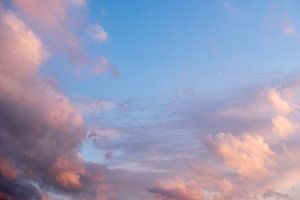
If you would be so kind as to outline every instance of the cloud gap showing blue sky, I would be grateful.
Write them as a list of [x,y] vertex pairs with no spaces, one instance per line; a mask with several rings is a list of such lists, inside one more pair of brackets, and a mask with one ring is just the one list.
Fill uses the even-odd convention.
[[188,1],[170,0],[161,1],[81,0],[0,0],[0,200],[203,200],[296,200],[300,198],[300,124],[300,86],[299,77],[300,27],[298,2],[294,0],[239,1],[235,0]]

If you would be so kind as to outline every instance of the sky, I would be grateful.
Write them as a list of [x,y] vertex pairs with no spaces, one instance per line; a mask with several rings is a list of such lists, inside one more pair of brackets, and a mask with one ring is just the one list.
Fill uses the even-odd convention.
[[300,84],[299,80],[300,24],[299,18],[300,4],[295,0],[255,0],[251,1],[229,0],[157,0],[149,1],[127,0],[0,0],[0,199],[7,200],[209,200],[297,200],[300,196],[300,123]]

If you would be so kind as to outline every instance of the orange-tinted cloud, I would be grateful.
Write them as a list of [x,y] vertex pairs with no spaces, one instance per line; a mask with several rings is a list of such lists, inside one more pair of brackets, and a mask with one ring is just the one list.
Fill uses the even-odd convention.
[[8,162],[4,160],[0,160],[0,173],[1,175],[6,177],[10,179],[16,179],[17,175],[17,173],[13,167],[12,169],[12,167]]
[[218,133],[215,137],[215,146],[216,152],[224,159],[225,164],[234,169],[237,173],[243,177],[251,179],[257,179],[262,177],[268,173],[268,167],[272,165],[274,154],[265,141],[260,136],[248,134],[244,134],[238,137],[235,136],[230,133]]
[[159,185],[161,186],[157,186],[149,189],[149,192],[153,193],[159,197],[163,200],[204,200],[204,196],[203,192],[197,183],[196,183],[192,180],[184,180],[183,178],[177,177],[175,180],[164,182]]

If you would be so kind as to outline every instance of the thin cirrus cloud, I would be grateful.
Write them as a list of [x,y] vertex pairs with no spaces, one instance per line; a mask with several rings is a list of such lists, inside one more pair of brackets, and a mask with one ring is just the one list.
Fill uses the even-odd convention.
[[[293,199],[300,183],[299,162],[300,153],[298,131],[300,83],[292,80],[282,86],[258,87],[244,95],[229,100],[191,99],[170,98],[155,100],[135,99],[120,103],[107,100],[84,98],[71,98],[51,85],[40,73],[41,67],[57,49],[47,43],[43,34],[50,33],[49,37],[62,39],[69,36],[80,42],[80,37],[68,26],[72,20],[70,12],[86,6],[87,2],[75,0],[59,1],[13,1],[16,10],[10,10],[0,4],[0,138],[0,199],[48,200],[63,199],[130,200],[134,199],[159,200],[234,200]],[[95,148],[104,152],[105,159],[88,162],[80,150],[87,140],[92,140]],[[92,73],[98,75],[109,72],[117,76],[118,72],[104,56],[100,56],[99,62]],[[108,38],[107,33],[96,24],[95,35],[97,40],[104,43]]]
[[[298,140],[292,135],[287,134],[284,138],[275,131],[272,124],[273,115],[283,110],[278,108],[278,105],[271,104],[275,100],[269,97],[270,92],[275,96],[278,102],[285,102],[285,106],[293,107],[293,105],[285,99],[282,91],[289,89],[285,88],[283,89],[269,89],[265,92],[256,94],[264,94],[260,101],[257,101],[258,97],[252,95],[254,106],[255,109],[255,104],[264,104],[266,107],[271,106],[263,112],[259,108],[248,113],[241,112],[237,115],[251,115],[256,113],[257,118],[268,118],[270,122],[257,126],[252,119],[254,117],[241,119],[249,122],[251,127],[258,126],[251,130],[256,132],[245,133],[243,132],[233,134],[221,132],[212,134],[213,130],[201,134],[202,139],[205,134],[209,138],[206,142],[203,139],[204,144],[201,159],[196,156],[190,161],[194,167],[188,171],[175,174],[183,179],[188,179],[194,182],[197,186],[199,191],[203,191],[204,197],[199,195],[195,198],[183,196],[186,194],[193,194],[192,189],[188,192],[179,190],[175,187],[167,187],[162,184],[159,184],[148,191],[164,199],[241,199],[293,199],[289,193],[299,184],[299,174],[295,171],[295,167],[300,165],[294,158],[300,153],[296,143],[291,144],[292,140]],[[231,115],[215,115],[213,124],[222,130],[241,122],[239,120],[227,121],[226,127],[222,124],[222,120],[233,117],[234,120],[238,110],[236,107],[234,114],[230,111]],[[290,129],[287,125],[281,128],[286,132]],[[250,106],[247,98],[248,103],[243,105],[235,105],[245,107]],[[210,113],[220,113],[220,111],[214,109]],[[289,143],[289,145],[281,146],[285,143]],[[207,120],[204,124],[210,124]],[[291,117],[287,115],[287,120]],[[166,180],[166,184],[170,181]]]
[[98,114],[103,112],[107,112],[113,110],[115,110],[118,106],[118,104],[112,101],[108,100],[102,100],[90,98],[82,97],[74,97],[73,96],[72,101],[77,110],[83,115],[91,115]]
[[[187,199],[200,200],[205,199],[224,200],[235,199],[239,200],[248,199],[292,199],[293,189],[299,182],[299,174],[296,170],[300,163],[296,158],[299,154],[300,150],[297,146],[297,134],[287,134],[283,138],[274,128],[273,119],[284,114],[286,120],[293,121],[297,116],[294,103],[299,96],[290,91],[296,91],[300,84],[294,83],[283,88],[277,87],[263,87],[240,98],[238,102],[233,101],[226,103],[216,104],[208,106],[199,101],[177,100],[168,100],[164,103],[150,104],[138,102],[128,102],[125,110],[119,107],[114,110],[111,117],[101,122],[110,124],[117,128],[120,133],[118,137],[111,137],[109,142],[104,145],[113,156],[107,165],[114,170],[120,170],[127,174],[134,174],[146,177],[147,181],[134,177],[126,181],[133,182],[139,180],[139,190],[131,188],[126,189],[127,199],[135,198],[139,194],[146,199],[178,199],[183,200]],[[115,185],[114,190],[125,192],[123,186]],[[123,198],[122,193],[116,195],[116,198]],[[285,134],[289,130],[288,126],[284,126]],[[250,110],[246,114],[243,109]],[[294,127],[298,124],[293,122]],[[160,116],[159,120],[155,116]],[[257,121],[261,121],[260,125]]]

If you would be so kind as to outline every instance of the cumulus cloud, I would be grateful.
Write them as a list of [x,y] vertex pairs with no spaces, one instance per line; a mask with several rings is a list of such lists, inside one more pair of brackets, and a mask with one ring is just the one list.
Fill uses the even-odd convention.
[[[98,165],[92,165],[83,161],[78,155],[78,149],[86,136],[82,117],[74,107],[66,96],[54,88],[39,76],[39,68],[48,55],[40,38],[21,20],[14,14],[1,7],[0,26],[0,41],[1,45],[0,66],[0,155],[0,196],[10,199],[41,199],[46,197],[42,193],[49,190],[62,193],[76,198],[100,199],[105,196],[103,181],[106,169]],[[29,6],[28,10],[35,9],[29,1],[19,1],[20,6]],[[43,19],[55,24],[55,20],[46,14]],[[54,0],[51,4],[59,2]],[[39,15],[43,13],[33,13]]]
[[73,63],[80,64],[87,63],[87,53],[82,46],[82,42],[79,36],[80,29],[86,28],[84,25],[84,8],[87,1],[79,0],[55,0],[51,1],[43,0],[11,0],[16,12],[21,16],[24,21],[31,25],[30,27],[35,30],[39,32],[45,43],[49,46],[51,51],[58,52],[65,54]]
[[[27,24],[38,24],[45,31],[65,39],[75,46],[79,43],[72,31],[65,31],[64,26],[69,24],[71,6],[84,7],[87,1],[58,1],[15,0],[14,4],[18,9],[18,15],[1,7],[0,12],[0,145],[0,199],[50,199],[54,196],[63,196],[60,198],[109,200],[116,199],[145,199],[154,197],[159,199],[196,200],[212,199],[221,200],[270,199],[274,198],[289,199],[288,191],[299,184],[299,140],[297,136],[297,120],[299,116],[295,105],[297,104],[296,90],[290,89],[294,96],[293,103],[280,88],[272,89],[244,97],[245,101],[205,105],[192,101],[164,103],[157,105],[154,101],[138,104],[125,103],[123,110],[119,110],[107,120],[117,126],[113,128],[90,126],[87,131],[82,115],[89,115],[100,112],[115,110],[116,106],[115,102],[91,99],[83,100],[73,103],[70,99],[40,76],[40,67],[51,54],[35,28],[29,28]],[[95,140],[97,147],[106,150],[106,160],[110,165],[110,169],[99,164],[85,162],[78,151],[86,137]],[[116,75],[119,73],[105,57],[101,57],[98,64],[93,70],[94,74],[112,73]],[[205,144],[201,139],[213,134],[210,146]],[[104,30],[99,30],[104,32],[97,36],[100,41],[108,40]],[[190,164],[198,166],[197,170],[189,168]],[[16,16],[25,16],[25,22]],[[181,178],[173,179],[178,174]],[[110,140],[118,141],[110,144]]]
[[45,27],[53,29],[58,27],[67,20],[68,15],[67,12],[66,1],[57,0],[51,1],[45,1],[31,0],[27,1],[25,0],[13,0],[13,2],[16,6],[18,8],[29,18],[34,21],[37,22]]
[[[192,157],[193,169],[188,169],[189,173],[185,173],[184,177],[188,177],[195,182],[204,194],[206,199],[221,200],[236,199],[234,200],[255,199],[292,199],[291,190],[299,184],[299,173],[294,168],[300,164],[296,157],[300,154],[296,143],[300,141],[291,135],[297,135],[297,124],[294,120],[299,118],[296,108],[297,98],[297,83],[293,83],[281,88],[261,89],[243,97],[244,99],[237,102],[233,102],[227,103],[220,107],[216,106],[207,113],[199,113],[194,115],[201,116],[205,115],[207,118],[200,118],[199,127],[201,138],[216,129],[223,130],[228,130],[228,133],[220,132],[211,137],[208,144],[199,157]],[[163,195],[174,195],[172,191],[158,185],[152,193]],[[209,126],[213,126],[204,133],[201,126]],[[235,130],[235,134],[231,133],[231,130]],[[252,132],[246,132],[244,131],[255,130]],[[275,134],[281,137],[274,137]]]
[[292,112],[292,108],[290,104],[286,101],[281,98],[279,94],[275,89],[269,89],[268,92],[268,98],[269,100],[272,104],[276,110],[277,112],[285,114]]
[[248,134],[244,134],[238,137],[236,137],[230,133],[218,133],[215,137],[215,145],[216,151],[223,159],[226,165],[227,165],[235,170],[243,177],[251,179],[255,179],[260,178],[268,173],[268,168],[272,163],[273,158],[274,154],[265,141],[261,137],[254,135]]

